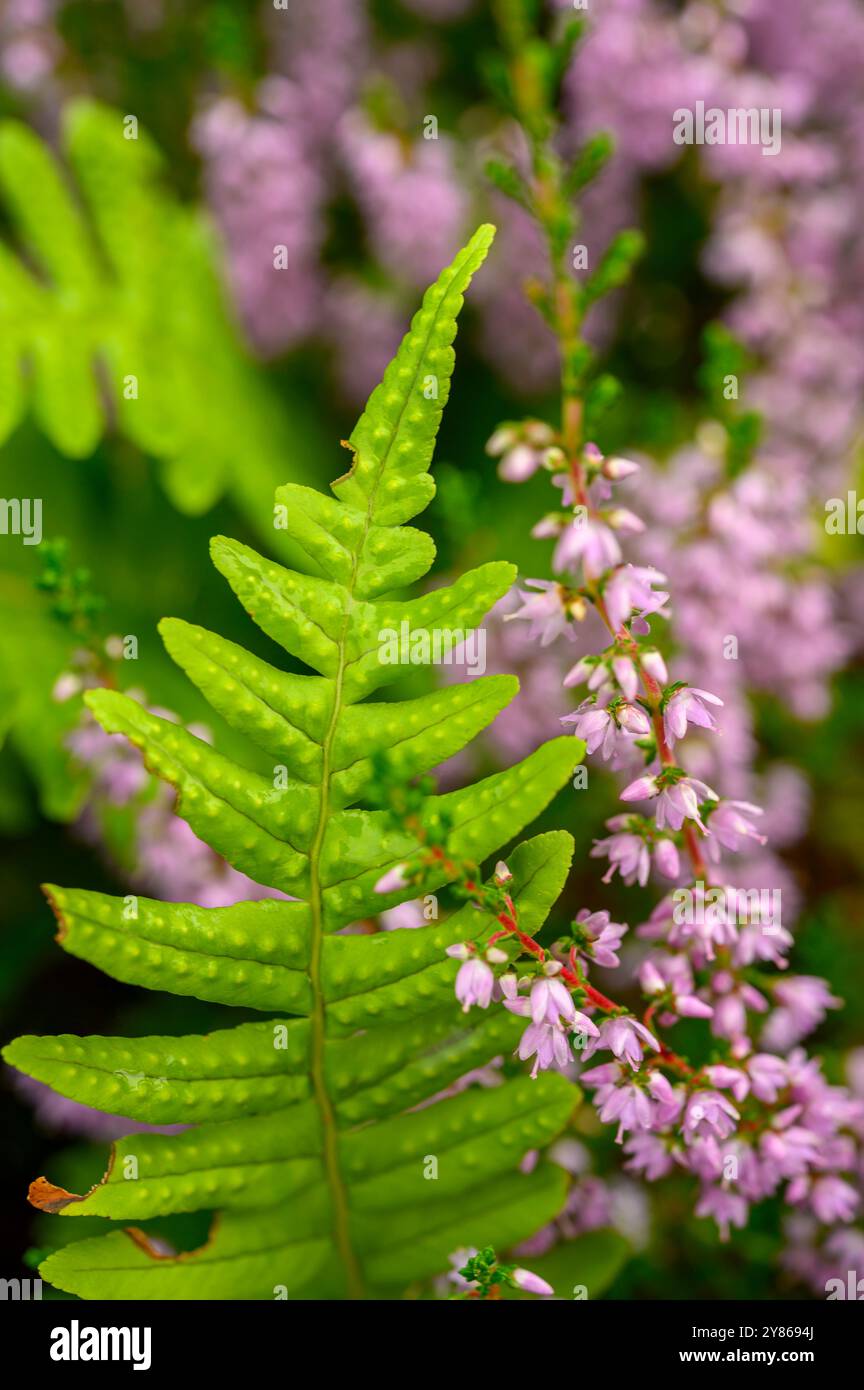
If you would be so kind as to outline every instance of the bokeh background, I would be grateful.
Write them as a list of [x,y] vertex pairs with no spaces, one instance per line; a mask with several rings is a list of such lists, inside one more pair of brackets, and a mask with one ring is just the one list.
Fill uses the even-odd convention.
[[[0,853],[0,1032],[186,1033],[225,1023],[226,1010],[120,986],[58,950],[41,881],[220,904],[260,892],[196,841],[133,755],[98,733],[82,711],[81,689],[105,681],[136,690],[253,767],[256,755],[221,723],[163,653],[155,623],[173,613],[269,654],[207,560],[208,537],[222,531],[279,556],[272,491],[287,479],[324,486],[346,467],[341,445],[427,285],[481,219],[498,223],[497,245],[471,293],[458,343],[456,377],[436,456],[437,497],[423,520],[435,537],[442,573],[505,556],[526,576],[548,574],[548,543],[530,539],[525,521],[545,507],[542,477],[518,487],[500,481],[483,445],[502,418],[554,418],[557,363],[551,338],[520,290],[523,279],[543,271],[543,253],[527,219],[486,184],[484,161],[513,135],[495,97],[495,25],[485,0],[289,0],[285,8],[243,0],[0,0],[0,496],[43,499],[43,545],[0,535]],[[670,575],[676,604],[667,646],[676,674],[723,695],[726,706],[714,786],[764,804],[771,851],[744,867],[747,884],[781,885],[799,973],[825,976],[843,1000],[814,1040],[831,1078],[864,1088],[864,892],[862,874],[862,537],[825,531],[825,502],[862,486],[860,444],[864,390],[864,6],[856,0],[590,0],[589,33],[564,80],[561,142],[571,150],[596,129],[614,134],[617,153],[584,201],[581,235],[592,261],[620,227],[638,226],[647,246],[629,285],[604,302],[589,326],[601,363],[623,386],[598,428],[599,445],[643,461],[637,507],[651,518],[642,554]],[[725,1246],[674,1178],[649,1191],[622,1174],[613,1142],[584,1107],[582,1202],[571,1234],[614,1228],[624,1238],[604,1277],[609,1297],[808,1297],[820,1284],[807,1228],[768,1201]],[[4,1275],[66,1236],[25,1204],[26,1183],[42,1171],[78,1191],[102,1173],[106,1138],[129,1129],[4,1075],[2,1097]],[[498,615],[489,622],[490,669],[517,670],[524,687],[513,708],[440,778],[448,786],[512,761],[557,732],[570,649],[538,651]],[[617,804],[614,782],[592,768],[587,789],[559,795],[543,822],[573,830],[578,856],[557,925],[587,905],[635,925],[651,910],[651,895],[602,883],[588,848]],[[771,159],[752,147],[674,145],[671,112],[695,104],[781,108],[783,153]],[[171,1238],[195,1244],[204,1228],[198,1216],[176,1224]],[[740,377],[741,399],[730,406],[716,389],[726,371]],[[126,661],[120,639],[133,637],[138,656]]]

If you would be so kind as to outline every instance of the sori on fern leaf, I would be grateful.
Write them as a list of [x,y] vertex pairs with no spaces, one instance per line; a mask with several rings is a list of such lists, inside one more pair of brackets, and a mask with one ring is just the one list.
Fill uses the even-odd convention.
[[[180,1134],[136,1134],[116,1143],[105,1177],[83,1196],[38,1179],[30,1201],[62,1218],[104,1217],[109,1233],[65,1244],[42,1261],[40,1275],[59,1288],[92,1300],[395,1296],[446,1269],[450,1252],[470,1246],[507,1249],[549,1221],[563,1205],[565,1174],[550,1162],[519,1171],[525,1152],[544,1148],[569,1120],[579,1092],[559,1073],[505,1076],[495,1088],[471,1088],[426,1105],[468,1072],[514,1050],[525,1020],[502,1010],[465,1016],[453,992],[461,954],[502,935],[495,873],[484,895],[427,927],[367,935],[340,934],[345,926],[457,879],[465,862],[480,864],[521,831],[565,784],[584,749],[573,737],[552,739],[519,764],[457,792],[415,795],[411,816],[398,824],[388,810],[359,808],[382,756],[406,783],[464,747],[515,696],[516,679],[490,675],[401,702],[363,700],[401,671],[379,660],[378,634],[384,628],[472,628],[513,583],[514,566],[495,561],[414,599],[391,596],[427,573],[435,555],[431,538],[406,524],[435,493],[428,470],[454,364],[453,341],[464,292],[492,242],[493,228],[484,225],[434,284],[351,436],[352,467],[332,485],[333,497],[289,483],[276,494],[303,568],[285,569],[236,541],[215,538],[212,558],[257,625],[312,673],[288,674],[213,633],[174,618],[160,625],[168,650],[219,713],[288,771],[278,782],[242,768],[197,738],[114,690],[92,691],[87,703],[106,731],[127,736],[142,752],[150,769],[176,788],[178,810],[196,832],[240,871],[291,896],[212,909],[138,898],[132,914],[125,898],[48,886],[63,948],[124,982],[260,1011],[263,1019],[200,1037],[21,1037],[5,1049],[6,1061],[70,1098],[141,1122],[190,1125]],[[506,892],[521,939],[531,940],[563,887],[573,850],[570,836],[560,831],[528,839],[509,853]],[[153,1219],[194,1211],[218,1212],[202,1247],[171,1256],[153,1234]],[[388,892],[386,876],[401,863],[414,867]],[[437,397],[423,394],[428,377],[437,377]],[[429,1156],[436,1157],[437,1178],[428,1181]]]

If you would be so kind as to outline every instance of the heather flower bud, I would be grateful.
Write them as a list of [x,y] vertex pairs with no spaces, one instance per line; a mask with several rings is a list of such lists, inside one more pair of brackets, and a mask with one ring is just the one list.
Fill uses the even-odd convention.
[[629,784],[620,794],[620,799],[626,801],[637,801],[652,798],[658,794],[659,789],[656,776],[644,775]]
[[57,680],[52,689],[51,695],[53,700],[58,703],[64,703],[81,691],[83,684],[80,677],[69,672],[64,672]]
[[675,997],[675,1012],[682,1017],[701,1018],[706,1019],[713,1017],[713,1008],[704,1001],[695,996],[689,995],[680,995]]
[[632,702],[636,696],[638,688],[638,679],[635,665],[629,657],[619,656],[612,659],[612,670],[616,680],[627,700]]
[[502,480],[513,483],[518,483],[526,480],[532,476],[542,464],[542,458],[536,451],[526,444],[518,444],[504,455],[499,464],[498,473]]
[[514,425],[503,425],[493,432],[486,445],[486,452],[493,457],[499,456],[512,448],[516,444],[518,437],[518,431]]
[[550,1296],[554,1294],[554,1289],[544,1280],[539,1276],[518,1266],[512,1273],[511,1278],[516,1286],[532,1293],[545,1296]]
[[677,846],[672,840],[664,838],[657,841],[654,846],[653,853],[654,864],[659,873],[670,879],[674,879],[679,876],[680,868],[680,858]]
[[553,443],[554,433],[552,429],[547,423],[537,420],[530,420],[525,422],[524,429],[524,436],[529,443],[537,448],[547,448]]
[[456,943],[448,946],[445,953],[450,957],[461,960],[466,960],[470,958],[474,952],[472,946],[467,943]]
[[601,470],[605,477],[616,482],[625,479],[640,470],[640,465],[628,459],[617,456],[610,456],[604,460]]
[[645,524],[640,517],[628,509],[624,508],[616,508],[605,517],[611,529],[628,534],[641,534],[645,529]]
[[643,670],[662,687],[668,683],[668,672],[666,664],[660,653],[655,649],[645,649],[640,654],[640,659]]
[[581,684],[588,680],[595,670],[595,666],[584,659],[580,659],[570,670],[565,677],[563,682],[564,688],[569,688],[573,686]]
[[649,995],[660,994],[665,990],[666,984],[656,967],[650,960],[645,960],[638,971],[640,984],[645,993]]

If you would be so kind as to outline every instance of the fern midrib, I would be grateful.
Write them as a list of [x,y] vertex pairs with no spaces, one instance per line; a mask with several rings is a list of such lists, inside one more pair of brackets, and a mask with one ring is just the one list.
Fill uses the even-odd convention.
[[324,934],[322,892],[320,877],[320,858],[329,815],[329,789],[332,746],[341,710],[344,673],[345,636],[350,615],[350,602],[339,646],[339,663],[335,684],[332,714],[322,748],[322,766],[319,817],[309,857],[311,929],[309,978],[312,991],[310,1072],[314,1094],[322,1121],[324,1165],[333,1205],[334,1238],[346,1272],[350,1297],[359,1299],[365,1296],[362,1274],[351,1240],[347,1193],[339,1159],[335,1110],[326,1084],[325,1063],[325,1005],[322,978],[323,940]]
[[[340,1164],[335,1109],[326,1084],[325,1059],[325,1002],[322,981],[322,967],[324,928],[320,859],[329,816],[332,751],[342,709],[342,697],[346,667],[346,645],[360,562],[372,523],[374,505],[393,442],[397,437],[414,388],[418,382],[425,355],[450,289],[449,284],[438,302],[417,360],[411,387],[407,392],[367,499],[363,530],[354,551],[350,581],[345,587],[347,596],[344,620],[338,643],[338,666],[334,684],[333,708],[323,743],[319,817],[309,855],[311,930],[309,975],[312,993],[310,1070],[314,1095],[322,1121],[324,1165],[333,1205],[334,1238],[346,1271],[350,1297],[365,1298],[364,1280],[351,1238],[347,1190]],[[459,272],[454,269],[451,284]]]

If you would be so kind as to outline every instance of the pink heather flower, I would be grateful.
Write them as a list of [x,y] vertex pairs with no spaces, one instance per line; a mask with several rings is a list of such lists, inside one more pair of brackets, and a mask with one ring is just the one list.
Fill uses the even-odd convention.
[[632,1135],[624,1145],[624,1152],[630,1156],[624,1167],[629,1171],[642,1174],[649,1181],[655,1181],[667,1175],[675,1167],[673,1155],[665,1139],[658,1135],[641,1131]]
[[671,784],[663,785],[656,776],[648,774],[640,777],[626,787],[619,795],[622,801],[638,801],[657,797],[656,824],[658,829],[670,828],[675,831],[680,830],[685,819],[693,819],[704,833],[708,833],[699,813],[700,802],[707,800],[717,800],[717,793],[701,780],[690,777],[683,777]]
[[543,456],[541,452],[521,442],[511,449],[501,458],[498,468],[499,477],[504,481],[515,483],[523,482],[532,476],[542,464]]
[[674,842],[666,837],[656,841],[653,848],[653,860],[655,868],[665,877],[674,880],[679,876],[680,868],[680,859],[678,849]]
[[541,592],[534,594],[518,590],[523,607],[504,616],[504,621],[519,619],[527,620],[530,625],[528,634],[530,639],[539,639],[542,647],[547,646],[563,632],[573,635],[564,604],[564,591],[561,586],[552,581],[528,579],[525,584]]
[[744,1197],[723,1187],[714,1186],[703,1189],[700,1199],[695,1209],[696,1216],[713,1217],[718,1227],[721,1240],[725,1242],[729,1239],[730,1225],[740,1230],[746,1225],[749,1211],[748,1204]]
[[761,808],[751,803],[740,801],[722,799],[712,811],[710,819],[710,833],[714,840],[705,846],[713,863],[720,860],[720,847],[735,852],[748,849],[754,844],[765,845],[766,838],[758,833],[750,817],[760,816],[764,813]]
[[651,730],[650,720],[645,710],[639,705],[626,702],[622,702],[615,707],[615,715],[618,723],[627,733],[637,738],[646,736]]
[[757,961],[767,961],[784,968],[785,958],[792,946],[793,940],[791,933],[786,929],[775,924],[769,935],[761,925],[742,925],[738,931],[738,939],[733,948],[733,964],[737,967],[748,966]]
[[670,989],[676,994],[691,994],[694,987],[693,975],[689,959],[684,955],[669,955],[664,953],[648,957],[639,968],[639,978],[647,994],[655,994]]
[[617,1064],[612,1061],[598,1065],[582,1072],[579,1079],[581,1083],[594,1087],[603,1087],[617,1084],[621,1078],[621,1070]]
[[604,1123],[619,1121],[615,1142],[621,1143],[627,1130],[646,1130],[652,1127],[655,1108],[649,1095],[639,1086],[632,1082],[625,1082],[617,1085],[601,1087],[595,1098],[600,1120]]
[[517,483],[527,480],[543,465],[545,451],[554,441],[553,430],[541,421],[529,421],[520,426],[502,426],[492,434],[486,446],[486,452],[493,457],[500,457],[498,472],[503,481]]
[[530,1011],[534,1024],[546,1022],[553,1024],[571,1023],[576,1013],[571,993],[560,979],[544,977],[536,979],[530,991]]
[[604,598],[607,612],[613,628],[616,632],[629,620],[634,612],[638,612],[638,625],[634,622],[634,630],[644,634],[649,630],[644,620],[646,615],[661,610],[670,597],[667,591],[654,591],[652,585],[665,582],[665,576],[654,568],[628,564],[617,568],[604,586]]
[[546,1070],[554,1066],[564,1068],[572,1061],[567,1035],[560,1027],[550,1023],[536,1024],[532,1022],[524,1032],[516,1050],[520,1059],[524,1061],[533,1055],[535,1059],[531,1074],[535,1079],[540,1069]]
[[[602,878],[604,883],[610,882],[616,870],[620,872],[622,879],[626,884],[631,885],[636,881],[643,887],[647,883],[650,871],[650,852],[641,836],[628,832],[621,832],[594,842],[589,856],[594,858],[609,857],[609,868]],[[614,822],[620,823],[621,818],[615,817],[607,823],[610,828],[614,828]]]
[[827,1010],[840,1007],[843,1001],[831,995],[827,982],[817,977],[807,976],[795,976],[781,979],[773,986],[774,999],[779,1006],[768,1021],[763,1034],[763,1043],[769,1047],[784,1051],[816,1028],[824,1018]]
[[677,782],[662,789],[657,801],[656,818],[657,829],[668,827],[673,830],[680,830],[685,819],[692,819],[704,833],[708,833],[699,813],[699,805],[701,801],[717,799],[717,794],[706,784],[698,779],[685,777]]
[[561,717],[562,724],[573,723],[575,735],[584,740],[588,754],[600,750],[601,758],[608,759],[614,754],[619,732],[615,721],[609,709],[598,707],[593,697],[582,702],[576,711]]
[[463,1012],[467,1013],[472,1005],[486,1009],[491,1000],[495,977],[490,967],[480,959],[473,958],[464,962],[457,975],[455,985],[456,998],[463,1004]]
[[688,722],[716,732],[717,724],[707,705],[722,706],[723,702],[720,698],[705,690],[687,686],[676,691],[666,703],[663,716],[666,739],[670,747],[686,734]]
[[853,1220],[859,1204],[859,1198],[854,1188],[849,1184],[835,1176],[822,1176],[814,1180],[810,1194],[810,1204],[818,1219],[826,1225],[835,1221],[847,1222]]
[[[512,991],[512,986],[506,991],[502,991],[504,1007],[513,1014],[522,1017],[529,1017],[531,1013],[530,999],[525,996]],[[514,975],[507,978],[515,979]]]
[[578,912],[575,920],[590,939],[590,943],[581,951],[597,964],[610,969],[620,966],[620,960],[616,953],[627,930],[626,925],[611,922],[608,911],[591,912],[587,909],[583,909]]
[[739,1113],[729,1100],[716,1091],[702,1090],[692,1095],[687,1103],[684,1116],[683,1129],[685,1141],[689,1142],[698,1137],[708,1137],[713,1135],[722,1140],[726,1138],[733,1132],[740,1117]]
[[733,1041],[747,1037],[747,1009],[759,1013],[765,1013],[769,1006],[764,996],[753,986],[745,982],[736,988],[730,987],[731,981],[724,980],[718,985],[719,976],[715,976],[712,984],[719,997],[715,998],[711,1030],[713,1035]]
[[746,1067],[754,1096],[761,1101],[769,1105],[775,1105],[779,1095],[789,1084],[789,1073],[786,1061],[772,1054],[756,1053],[747,1060]]
[[386,872],[375,884],[375,891],[382,894],[402,890],[408,886],[408,881],[405,876],[405,864],[400,864]]
[[656,1071],[649,1075],[647,1083],[648,1089],[653,1098],[665,1108],[678,1109],[678,1100],[674,1089],[666,1076]]
[[545,1296],[550,1296],[554,1294],[554,1289],[544,1280],[534,1273],[518,1266],[512,1272],[512,1280],[518,1287],[532,1293]]
[[583,517],[568,524],[559,538],[553,557],[553,567],[556,572],[572,571],[581,560],[586,579],[597,579],[607,569],[619,563],[621,559],[620,546],[611,529],[603,523],[587,517]]
[[579,1011],[575,1011],[570,1027],[574,1040],[574,1046],[581,1046],[585,1038],[598,1037],[599,1031],[593,1020],[586,1015]]
[[379,919],[380,928],[385,931],[404,930],[416,930],[426,925],[422,903],[417,900],[410,900],[382,912]]
[[574,731],[577,737],[584,739],[588,753],[600,752],[601,758],[608,759],[615,754],[618,744],[619,735],[635,738],[650,732],[650,725],[647,715],[640,707],[621,701],[607,707],[597,706],[595,697],[587,697],[574,712],[561,717],[561,723],[574,723]]
[[601,1025],[598,1037],[590,1041],[582,1054],[586,1061],[599,1049],[608,1048],[619,1061],[626,1061],[635,1071],[640,1065],[643,1058],[642,1042],[644,1042],[659,1052],[659,1044],[647,1028],[632,1016],[620,1016],[605,1020]]
[[[784,1129],[771,1128],[762,1134],[759,1144],[760,1154],[779,1179],[797,1179],[806,1176],[811,1168],[820,1161],[820,1142],[818,1136],[801,1126],[789,1125]],[[794,1204],[796,1194],[790,1189],[788,1200]]]
[[738,1068],[720,1064],[706,1066],[703,1070],[705,1075],[712,1085],[718,1088],[731,1090],[734,1099],[739,1102],[743,1101],[750,1092],[750,1080],[746,1074]]

